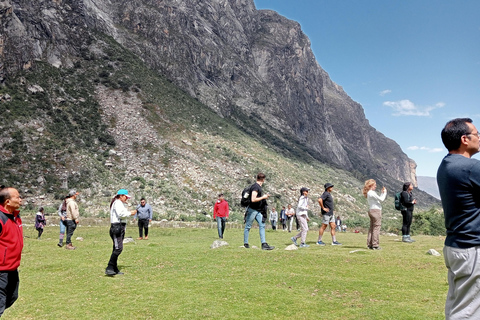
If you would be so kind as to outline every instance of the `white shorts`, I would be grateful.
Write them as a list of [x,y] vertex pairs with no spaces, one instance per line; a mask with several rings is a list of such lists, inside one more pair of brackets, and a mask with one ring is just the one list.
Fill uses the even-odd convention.
[[335,218],[333,214],[331,215],[324,215],[326,214],[322,215],[322,224],[326,224],[329,225],[331,223],[335,223]]

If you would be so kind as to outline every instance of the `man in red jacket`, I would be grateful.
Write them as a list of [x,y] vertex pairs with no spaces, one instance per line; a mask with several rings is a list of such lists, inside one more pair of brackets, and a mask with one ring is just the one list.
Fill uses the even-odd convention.
[[22,222],[19,214],[19,210],[22,200],[18,191],[14,188],[1,187],[0,190],[0,318],[6,308],[12,305],[18,298],[18,287],[19,283],[18,268],[20,264],[21,254],[23,247],[23,237]]
[[228,219],[229,213],[229,207],[228,202],[224,199],[224,195],[223,194],[219,194],[218,199],[214,206],[213,218],[217,220],[217,225],[219,238],[223,240],[223,236],[225,228],[226,219]]

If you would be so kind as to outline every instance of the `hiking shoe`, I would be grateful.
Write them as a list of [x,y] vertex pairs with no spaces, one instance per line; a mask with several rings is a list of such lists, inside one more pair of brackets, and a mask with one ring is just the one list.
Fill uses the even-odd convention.
[[324,246],[325,246],[325,243],[323,241],[319,241],[318,240],[317,245]]
[[74,250],[77,248],[75,247],[70,243],[71,244],[68,244],[64,247],[68,250]]
[[369,249],[373,250],[373,246],[368,246],[368,250]]
[[407,237],[402,237],[402,242],[410,243],[414,242],[409,238]]
[[299,247],[301,248],[305,248],[310,246],[309,245],[304,243],[301,243]]
[[106,269],[105,272],[106,275],[109,276],[113,276],[117,274],[114,270],[108,269]]
[[414,242],[417,241],[413,239],[409,236],[407,236],[410,241],[410,242]]
[[335,242],[332,242],[332,245],[343,245],[337,241],[333,241]]
[[291,237],[292,242],[297,246],[298,246],[297,241],[298,240],[294,237]]
[[246,248],[250,248],[249,244],[247,243],[245,243],[244,246]]
[[261,245],[262,250],[272,250],[276,247],[272,246],[269,246],[268,243],[262,243],[262,247]]

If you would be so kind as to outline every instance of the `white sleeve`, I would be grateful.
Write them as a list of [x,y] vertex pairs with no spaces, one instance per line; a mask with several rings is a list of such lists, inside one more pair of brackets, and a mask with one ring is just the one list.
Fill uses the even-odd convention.
[[124,202],[119,201],[115,201],[113,205],[114,205],[114,209],[118,217],[127,217],[131,215],[131,214],[127,209],[123,203]]

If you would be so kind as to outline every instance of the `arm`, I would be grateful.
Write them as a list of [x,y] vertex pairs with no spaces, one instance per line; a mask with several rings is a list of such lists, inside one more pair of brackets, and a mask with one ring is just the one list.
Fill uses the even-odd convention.
[[119,201],[115,201],[113,205],[116,213],[118,217],[127,217],[131,215],[133,215],[132,216],[136,214],[136,210],[128,211],[128,209],[124,206],[122,202],[118,200]]
[[149,204],[148,212],[149,210],[149,222],[151,222],[153,218],[153,210],[151,206]]
[[320,197],[318,200],[318,202],[323,211],[328,212],[329,212],[329,208],[324,207],[323,199]]
[[226,203],[226,216],[227,220],[229,216],[229,206],[227,201]]
[[252,194],[251,202],[258,202],[265,199],[268,199],[269,195],[270,194],[266,194],[261,197],[257,197],[258,195],[258,191],[253,191]]
[[216,218],[218,214],[218,201],[217,201],[214,206],[213,215],[213,219],[217,219]]

